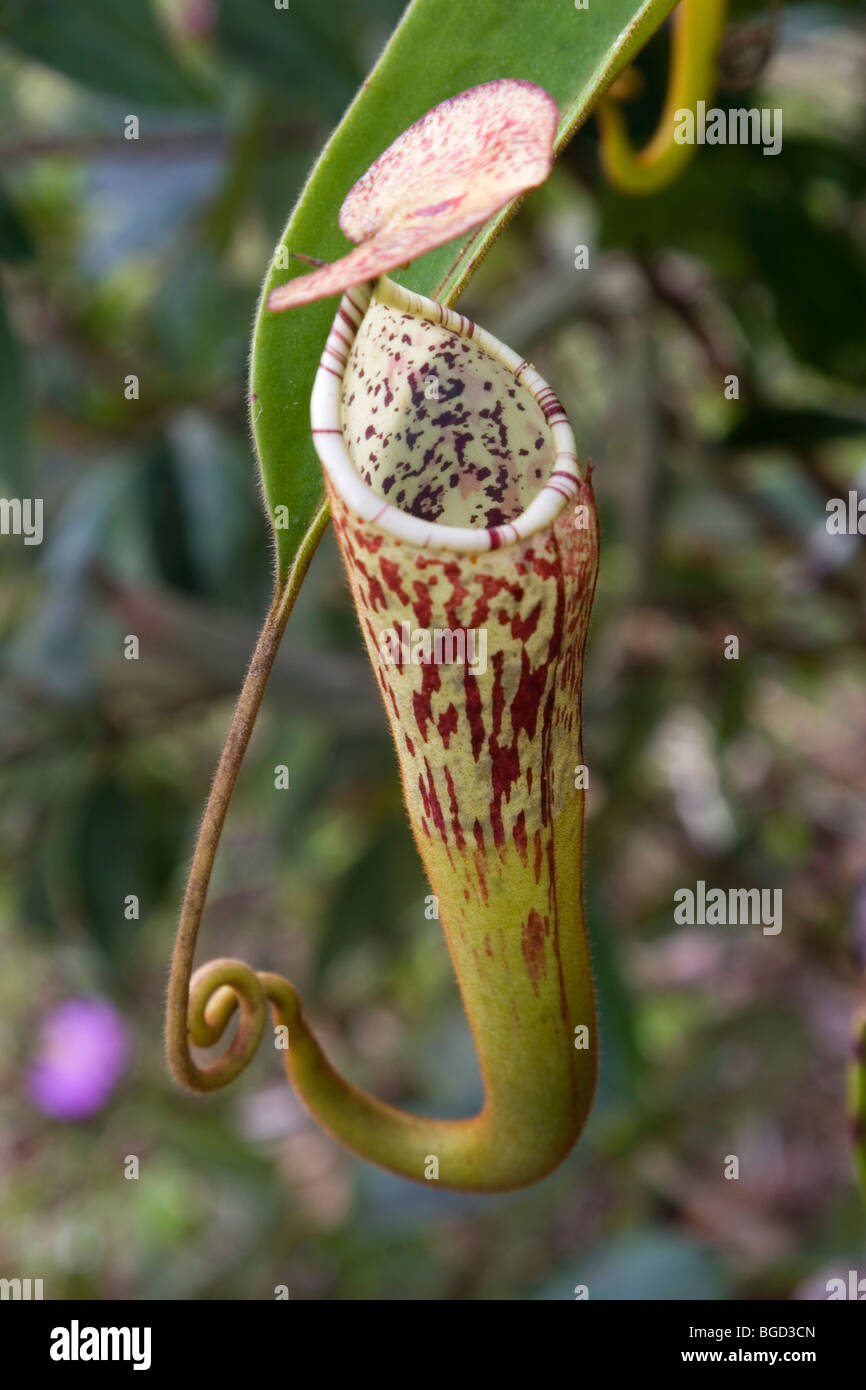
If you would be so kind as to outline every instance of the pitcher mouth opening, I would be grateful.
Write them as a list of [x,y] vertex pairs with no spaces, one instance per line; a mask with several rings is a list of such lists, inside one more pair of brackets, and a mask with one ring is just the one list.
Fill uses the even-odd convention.
[[[420,548],[476,553],[512,546],[546,528],[577,494],[583,481],[573,433],[560,401],[533,366],[470,320],[385,278],[351,289],[343,297],[320,362],[311,399],[313,441],[331,486],[348,508],[401,541]],[[369,375],[352,354],[373,297],[381,318],[377,340],[365,345],[380,363],[368,362]],[[472,383],[476,399],[469,404],[457,367],[460,354],[483,356],[491,380]],[[415,319],[415,327],[437,345],[431,357],[420,343],[412,372],[405,365],[413,358],[409,335],[400,333],[402,315]],[[400,430],[389,432],[389,410],[402,412]],[[503,397],[509,401],[510,420],[503,419]],[[432,377],[421,374],[434,359],[436,366]],[[359,426],[356,396],[364,397]],[[464,515],[472,524],[453,524]],[[418,448],[422,429],[428,432]]]

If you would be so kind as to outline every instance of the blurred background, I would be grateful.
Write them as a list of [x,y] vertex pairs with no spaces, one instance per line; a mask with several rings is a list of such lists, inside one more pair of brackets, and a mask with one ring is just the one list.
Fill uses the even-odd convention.
[[[0,934],[0,1275],[43,1278],[46,1298],[266,1299],[282,1284],[295,1299],[567,1299],[586,1282],[593,1298],[822,1298],[827,1277],[866,1267],[865,1221],[850,1179],[843,1096],[850,1021],[866,962],[866,572],[862,537],[827,535],[825,501],[866,487],[866,21],[860,4],[735,4],[717,104],[784,108],[784,152],[772,159],[753,146],[704,149],[669,193],[632,202],[602,184],[592,119],[481,268],[461,308],[537,364],[561,395],[595,475],[604,551],[586,674],[585,749],[592,773],[585,868],[603,1042],[599,1096],[583,1142],[555,1175],[525,1193],[479,1198],[414,1186],[353,1160],[305,1117],[269,1048],[229,1090],[201,1099],[175,1089],[160,1041],[167,966],[192,841],[241,677],[269,598],[271,552],[245,413],[246,361],[257,288],[305,174],[401,12],[398,0],[319,5],[292,0],[293,24],[276,23],[271,0],[170,0],[156,8],[79,0],[73,5],[6,3],[0,12],[0,494],[45,499],[43,545],[0,537]],[[198,958],[233,955],[293,977],[336,1063],[382,1097],[432,1113],[471,1114],[480,1100],[475,1058],[439,926],[424,917],[425,884],[402,810],[394,757],[332,539],[325,537],[293,617],[228,820]],[[783,888],[784,931],[675,926],[672,894],[700,878],[715,886]],[[666,30],[642,54],[643,92],[627,109],[637,143],[652,133],[668,73]],[[121,138],[128,113],[142,122],[138,142]],[[289,766],[289,790],[274,790],[274,765]],[[723,1179],[728,1154],[740,1157],[740,1181]],[[590,272],[575,269],[575,247],[590,247]],[[739,661],[723,659],[727,635],[739,636]],[[138,661],[123,658],[128,633],[141,641]]]

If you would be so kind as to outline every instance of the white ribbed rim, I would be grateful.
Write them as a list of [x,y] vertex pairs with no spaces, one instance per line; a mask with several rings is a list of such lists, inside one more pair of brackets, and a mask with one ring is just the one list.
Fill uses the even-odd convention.
[[[344,294],[321,358],[311,397],[311,423],[315,449],[334,489],[352,511],[403,541],[418,547],[475,553],[511,545],[530,536],[549,525],[576,494],[582,481],[573,433],[560,401],[533,366],[471,320],[429,299],[410,292],[384,276],[376,282],[358,286]],[[514,521],[495,528],[458,527],[426,522],[386,502],[360,477],[345,445],[341,417],[341,386],[354,339],[374,293],[378,300],[396,309],[423,317],[473,341],[508,369],[536,400],[553,434],[556,456],[550,476],[531,503]]]

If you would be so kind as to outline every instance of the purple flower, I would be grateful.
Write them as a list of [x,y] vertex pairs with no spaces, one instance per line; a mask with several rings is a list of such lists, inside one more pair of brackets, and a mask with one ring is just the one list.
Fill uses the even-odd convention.
[[28,1089],[31,1100],[42,1112],[56,1119],[71,1121],[84,1119],[101,1109],[108,1099],[125,1067],[129,1051],[126,1031],[120,1015],[108,1001],[94,998],[73,998],[56,1007],[43,1019],[39,1052],[28,1073]]

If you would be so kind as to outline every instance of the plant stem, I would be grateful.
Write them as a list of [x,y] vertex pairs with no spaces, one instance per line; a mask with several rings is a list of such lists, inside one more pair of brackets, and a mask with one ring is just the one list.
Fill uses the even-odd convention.
[[188,1030],[188,1007],[193,961],[212,871],[229,805],[282,637],[302,583],[328,519],[328,509],[323,506],[312,523],[283,587],[277,586],[246,675],[230,725],[205,808],[188,877],[173,954],[168,989],[166,1025],[166,1046],[169,1064],[176,1080],[194,1090],[209,1090],[226,1083],[245,1066],[250,1039],[245,1032],[223,1062],[240,1060],[240,1065],[224,1066],[220,1063],[200,1069],[190,1054]]

